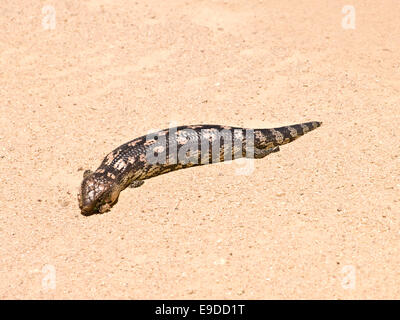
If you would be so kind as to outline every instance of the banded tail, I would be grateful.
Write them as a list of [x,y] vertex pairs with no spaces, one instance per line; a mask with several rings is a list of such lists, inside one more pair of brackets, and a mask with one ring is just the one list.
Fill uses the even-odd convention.
[[254,144],[256,148],[263,149],[268,149],[272,148],[289,143],[293,141],[307,133],[321,126],[323,122],[309,122],[280,127],[276,128],[266,129],[254,129]]

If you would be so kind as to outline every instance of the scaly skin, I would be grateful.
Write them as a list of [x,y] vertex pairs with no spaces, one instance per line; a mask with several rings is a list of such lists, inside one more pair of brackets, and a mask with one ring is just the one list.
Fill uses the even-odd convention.
[[321,122],[309,122],[300,124],[270,129],[251,129],[214,125],[201,125],[183,126],[162,130],[153,134],[137,138],[122,145],[107,155],[97,170],[93,172],[86,169],[78,197],[79,205],[82,214],[87,215],[109,211],[113,205],[117,203],[120,192],[129,186],[134,188],[142,185],[145,180],[169,172],[195,166],[237,159],[243,157],[259,159],[264,157],[273,152],[279,151],[279,147],[294,140],[308,132],[320,126]]

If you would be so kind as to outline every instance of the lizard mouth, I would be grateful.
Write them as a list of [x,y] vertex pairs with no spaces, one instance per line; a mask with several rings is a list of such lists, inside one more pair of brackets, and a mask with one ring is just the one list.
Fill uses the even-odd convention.
[[105,203],[98,206],[96,206],[92,204],[89,204],[80,208],[81,210],[81,214],[85,216],[89,216],[95,214],[101,214],[110,211],[111,207],[115,204],[113,203]]
[[82,195],[80,194],[78,194],[79,206],[82,215],[88,216],[93,214],[98,213],[98,209],[96,207],[96,202],[92,201],[93,202],[83,201],[82,200]]
[[81,214],[87,216],[97,213],[98,213],[98,210],[92,205],[85,205],[87,206],[83,206],[79,209],[81,209]]

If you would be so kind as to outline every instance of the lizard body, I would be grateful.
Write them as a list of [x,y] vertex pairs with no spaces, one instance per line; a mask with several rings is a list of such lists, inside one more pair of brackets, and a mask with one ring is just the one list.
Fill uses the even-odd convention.
[[173,171],[200,165],[238,159],[243,157],[259,159],[264,157],[271,153],[279,151],[279,146],[289,143],[308,132],[320,126],[321,122],[309,122],[283,127],[267,129],[252,129],[215,125],[201,125],[183,126],[162,130],[155,133],[140,137],[121,145],[106,156],[96,171],[85,170],[84,176],[78,196],[79,206],[83,215],[89,215],[108,211],[117,203],[120,192],[129,186],[134,188],[139,187],[143,184],[144,180]]

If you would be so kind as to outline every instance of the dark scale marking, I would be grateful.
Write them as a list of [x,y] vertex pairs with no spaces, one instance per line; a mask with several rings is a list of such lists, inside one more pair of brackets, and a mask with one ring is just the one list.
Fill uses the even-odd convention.
[[[107,155],[99,167],[95,172],[85,171],[78,198],[79,204],[82,214],[87,215],[106,212],[117,203],[120,192],[129,186],[133,188],[140,187],[146,179],[177,170],[205,164],[237,159],[244,157],[259,159],[264,157],[271,153],[279,151],[279,146],[290,142],[320,126],[321,122],[308,122],[300,124],[270,129],[247,129],[235,127],[212,125],[181,126],[176,128],[166,129],[150,136],[151,143],[146,143],[147,135],[137,138],[122,145]],[[147,156],[151,154],[160,159],[164,159],[167,161],[151,162]],[[177,152],[170,153],[170,133],[174,133],[171,138]],[[246,147],[254,147],[254,153],[246,153]],[[202,147],[208,146],[208,152],[202,155]],[[159,146],[159,140],[165,141],[165,145]],[[247,140],[249,131],[253,142]],[[225,143],[229,144],[230,148],[225,149]],[[215,147],[215,142],[219,142],[219,146]]]

